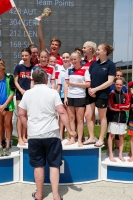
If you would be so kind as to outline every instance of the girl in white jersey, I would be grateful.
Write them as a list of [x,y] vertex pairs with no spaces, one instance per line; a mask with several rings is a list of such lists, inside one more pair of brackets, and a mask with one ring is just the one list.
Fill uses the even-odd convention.
[[[55,71],[54,67],[48,65],[48,53],[46,51],[42,50],[39,54],[39,57],[40,63],[35,66],[32,71],[32,73],[35,69],[40,68],[46,71],[46,72],[48,76],[48,84],[47,82],[48,87],[53,88],[51,89],[55,89]],[[34,84],[33,80],[32,80],[31,85],[32,88]],[[31,80],[32,78],[32,77],[31,75]]]
[[60,71],[61,66],[59,67],[60,66],[56,63],[57,61],[57,60],[55,56],[51,55],[49,58],[49,60],[48,64],[53,67],[54,67],[55,73],[55,89],[57,89],[58,83],[58,78]]
[[[62,55],[63,64],[60,68],[60,72],[58,78],[58,85],[57,90],[60,95],[60,97],[62,101],[63,105],[64,103],[64,88],[65,80],[67,69],[71,66],[70,59],[70,53],[68,52],[64,52]],[[65,128],[61,120],[59,119],[60,135],[61,140],[63,139],[64,135],[64,128]]]
[[[67,107],[67,109],[70,121],[70,125],[72,130],[76,130],[75,123],[75,121],[77,121],[78,141],[78,146],[80,147],[83,145],[82,140],[83,131],[84,125],[84,121],[85,103],[86,91],[85,91],[90,85],[90,76],[88,70],[84,69],[82,69],[81,62],[81,55],[77,52],[73,52],[71,55],[71,61],[72,67],[67,70],[65,81],[64,100],[64,102]],[[65,144],[67,145],[75,143],[75,139],[71,137],[70,141]]]

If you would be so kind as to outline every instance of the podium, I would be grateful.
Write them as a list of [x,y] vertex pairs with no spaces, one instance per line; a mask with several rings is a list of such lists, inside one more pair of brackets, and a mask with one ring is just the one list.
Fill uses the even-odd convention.
[[[63,140],[62,144],[63,148],[62,157],[62,164],[60,168],[60,184],[65,184],[84,183],[101,180],[100,179],[100,175],[101,159],[101,148],[98,148],[93,145],[85,145],[82,147],[78,147],[78,143],[77,142],[74,144],[70,145],[66,145],[64,144],[68,141],[67,140]],[[34,169],[29,164],[28,147],[28,143],[26,146],[22,146],[18,145],[18,148],[20,148],[20,181],[23,182],[34,182],[34,175],[33,171]],[[49,168],[48,164],[46,164],[45,169],[45,184],[50,184],[49,175]]]
[[[129,161],[124,162],[120,161],[118,157],[116,157],[117,162],[111,162],[105,153],[101,153],[101,148],[98,148],[93,145],[85,145],[79,148],[77,143],[70,145],[64,145],[68,141],[63,139],[62,145],[63,149],[62,154],[62,164],[60,168],[60,182],[59,180],[60,185],[79,184],[93,182],[101,181],[101,180],[114,182],[118,182],[133,183],[133,162],[127,162]],[[0,185],[10,184],[16,182],[24,182],[32,184],[35,183],[34,178],[34,168],[29,164],[28,145],[27,143],[26,146],[22,146],[18,145],[17,147],[13,146],[11,149],[11,156],[6,156],[0,157]],[[49,167],[46,162],[45,171],[45,184],[50,184],[49,175]],[[125,157],[127,161],[127,159],[129,158]]]
[[123,162],[117,157],[114,158],[118,161],[116,162],[111,162],[107,156],[106,154],[102,154],[101,159],[101,180],[111,181],[116,182],[120,182],[133,183],[133,162],[128,162],[127,159],[126,154],[123,154],[125,159],[126,159],[126,162]]

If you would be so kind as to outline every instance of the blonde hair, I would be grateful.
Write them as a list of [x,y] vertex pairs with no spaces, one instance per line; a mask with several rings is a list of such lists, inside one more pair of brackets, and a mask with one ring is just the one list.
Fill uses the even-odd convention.
[[46,53],[47,57],[49,57],[48,53],[46,52],[48,51],[42,50],[41,50],[38,55],[40,58],[41,53]]
[[120,78],[115,77],[114,82],[115,84],[117,80],[121,80],[123,83],[124,85],[125,79],[122,77],[118,77]]
[[73,54],[77,54],[77,55],[81,60],[82,56],[79,52],[75,51],[70,54],[72,55]]
[[86,41],[84,44],[88,45],[87,46],[92,48],[93,50],[93,54],[95,54],[97,47],[96,43],[91,41]]
[[56,57],[52,55],[50,56],[49,57],[49,61],[50,59],[51,58],[55,58],[56,61]]
[[61,46],[61,41],[57,38],[53,38],[50,43],[51,46],[52,42],[57,42],[60,48]]

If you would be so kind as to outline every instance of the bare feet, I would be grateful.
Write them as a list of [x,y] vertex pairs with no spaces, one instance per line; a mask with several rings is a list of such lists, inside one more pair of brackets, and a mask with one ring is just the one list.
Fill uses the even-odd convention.
[[109,155],[109,160],[112,162],[117,162],[115,158],[112,156],[114,155],[110,156]]
[[78,141],[78,147],[82,147],[83,145],[82,141]]
[[28,143],[28,142],[27,138],[23,138],[24,143]]
[[123,158],[123,157],[119,155],[119,159],[123,162],[127,161]]
[[67,137],[67,139],[69,142],[71,138],[69,137]]
[[66,145],[70,145],[75,143],[75,139],[73,137],[66,143],[64,144]]
[[20,139],[22,138],[18,139],[18,144],[22,146],[26,146],[26,145],[22,139]]
[[126,161],[130,162],[133,162],[133,157],[131,157]]

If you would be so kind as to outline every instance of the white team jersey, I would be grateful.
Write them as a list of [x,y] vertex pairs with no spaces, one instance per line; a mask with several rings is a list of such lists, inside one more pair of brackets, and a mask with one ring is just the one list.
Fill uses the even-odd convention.
[[[69,82],[82,83],[86,82],[90,82],[90,76],[89,71],[82,68],[82,67],[77,70],[73,67],[72,67],[67,70],[67,71],[65,80],[69,80]],[[82,98],[86,97],[86,89],[84,88],[79,87],[75,86],[69,86],[68,89],[68,93],[67,97],[72,98]]]
[[54,67],[50,66],[46,65],[48,66],[40,66],[40,63],[38,66],[34,66],[31,72],[31,80],[33,80],[32,75],[33,71],[38,68],[40,68],[46,71],[46,72],[48,76],[48,83],[47,84],[50,89],[51,87],[51,80],[55,80],[55,71]]

